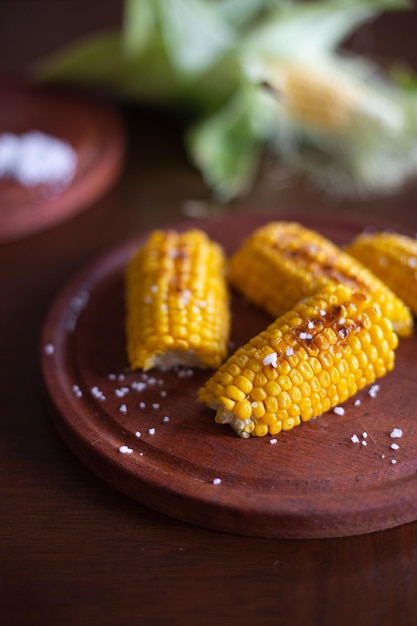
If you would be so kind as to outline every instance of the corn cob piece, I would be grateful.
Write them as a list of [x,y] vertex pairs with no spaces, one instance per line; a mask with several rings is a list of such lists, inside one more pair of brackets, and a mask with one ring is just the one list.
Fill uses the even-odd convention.
[[127,311],[126,320],[127,350],[131,369],[169,369],[177,365],[206,368],[217,368],[226,357],[230,323],[228,290],[225,274],[225,257],[221,247],[200,230],[195,229],[180,233],[173,230],[159,230],[152,232],[145,244],[133,257],[126,268],[126,301]]
[[404,302],[387,286],[362,264],[323,236],[295,222],[278,221],[269,223],[255,231],[242,245],[229,260],[229,279],[232,285],[255,304],[263,308],[275,318],[294,306],[300,299],[316,292],[326,284],[343,282],[355,290],[370,294],[379,302],[383,315],[391,319],[395,331],[402,337],[410,336],[413,328],[413,318],[411,312]]
[[349,254],[360,261],[382,280],[409,306],[413,313],[417,316],[417,239],[391,232],[383,232],[363,233],[356,237],[346,250]]
[[340,284],[327,286],[314,295],[300,302],[233,354],[198,392],[198,399],[216,411],[216,421],[231,426],[241,437],[274,435],[283,430],[288,430],[325,412],[352,396],[359,390],[389,372],[394,367],[394,351],[398,343],[398,338],[389,320],[382,316],[379,306],[370,297]]

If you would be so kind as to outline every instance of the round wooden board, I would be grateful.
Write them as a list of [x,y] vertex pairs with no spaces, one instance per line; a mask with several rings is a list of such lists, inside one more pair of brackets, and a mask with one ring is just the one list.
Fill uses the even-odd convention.
[[77,165],[74,177],[68,186],[58,192],[48,185],[24,186],[13,180],[0,179],[0,243],[16,240],[57,225],[89,207],[114,184],[121,171],[125,152],[125,133],[120,115],[112,106],[81,96],[75,92],[56,88],[37,88],[7,83],[0,85],[0,133],[13,133],[19,135],[31,131],[40,131],[70,144],[77,154]]
[[[417,519],[417,428],[416,424],[417,336],[400,342],[395,370],[379,381],[380,391],[372,398],[367,388],[345,403],[345,415],[329,413],[277,436],[274,444],[270,437],[241,439],[228,427],[214,423],[214,412],[196,402],[196,392],[211,372],[151,372],[141,392],[137,386],[145,380],[142,372],[129,373],[125,351],[123,269],[135,246],[141,244],[141,238],[110,253],[73,279],[57,298],[46,321],[42,338],[41,353],[44,378],[57,428],[73,452],[104,481],[139,502],[178,519],[213,529],[255,536],[290,538],[335,537],[366,533],[393,527]],[[251,230],[276,216],[243,214],[197,223],[231,253]],[[263,328],[271,319],[233,293],[232,343],[238,346]],[[307,217],[292,214],[286,219],[296,219],[343,245],[365,226],[365,222],[337,217]],[[401,439],[393,440],[389,435],[395,427],[403,430]],[[396,452],[390,447],[394,440],[401,446]],[[126,454],[119,449],[125,445],[133,451]],[[353,443],[351,438],[355,433],[361,442]]]

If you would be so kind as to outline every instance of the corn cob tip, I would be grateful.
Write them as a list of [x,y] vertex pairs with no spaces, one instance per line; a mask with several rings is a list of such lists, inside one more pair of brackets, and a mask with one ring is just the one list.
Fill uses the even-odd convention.
[[417,239],[391,231],[377,231],[373,232],[364,232],[357,236],[346,249],[346,252],[369,268],[376,276],[385,282],[391,290],[408,305],[413,314],[417,317]]
[[318,293],[302,301],[235,352],[206,383],[198,392],[198,400],[216,411],[216,422],[228,424],[242,437],[276,435],[282,430],[288,430],[333,408],[392,369],[394,365],[394,353],[398,340],[390,321],[382,316],[378,304],[368,296],[352,290],[346,285],[327,285]]

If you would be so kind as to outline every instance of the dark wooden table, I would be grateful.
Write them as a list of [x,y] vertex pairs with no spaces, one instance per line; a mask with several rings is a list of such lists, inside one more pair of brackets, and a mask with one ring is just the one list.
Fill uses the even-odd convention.
[[[202,529],[158,514],[126,498],[98,479],[75,458],[57,434],[48,413],[39,360],[39,346],[41,327],[54,297],[72,274],[98,255],[124,242],[130,235],[183,220],[186,201],[208,197],[198,174],[187,164],[176,123],[153,113],[129,111],[126,115],[130,142],[126,168],[117,186],[90,209],[56,228],[0,247],[0,381],[0,621],[7,626],[125,625],[241,624],[344,625],[406,626],[416,624],[417,522],[386,531],[356,537],[322,540],[275,540],[237,536]],[[272,209],[279,213],[297,209],[347,213],[382,217],[417,230],[417,186],[413,185],[390,197],[359,202],[337,202],[325,198],[305,183],[277,190],[274,181],[264,179],[234,211]],[[415,45],[411,28],[407,44]]]

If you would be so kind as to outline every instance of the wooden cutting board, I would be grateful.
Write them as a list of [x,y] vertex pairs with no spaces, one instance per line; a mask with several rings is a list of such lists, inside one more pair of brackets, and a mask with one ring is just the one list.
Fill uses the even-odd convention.
[[[141,238],[109,253],[73,279],[58,296],[45,323],[41,346],[43,374],[56,427],[78,458],[107,483],[141,503],[180,520],[222,531],[263,537],[309,538],[347,536],[390,528],[417,519],[417,358],[417,336],[400,342],[395,370],[379,381],[379,392],[370,396],[368,387],[344,404],[345,415],[327,414],[275,437],[240,439],[229,427],[214,423],[214,412],[196,402],[196,392],[211,373],[199,371],[142,374],[128,371],[125,347],[123,269],[134,248],[142,242]],[[179,228],[197,224],[232,252],[247,234],[276,215],[244,214],[210,221],[182,224]],[[290,215],[285,218],[298,220],[342,245],[370,223],[355,218]],[[270,318],[233,293],[232,342],[237,347],[266,326]],[[400,440],[389,437],[395,427],[403,431]],[[399,450],[390,448],[395,441]]]
[[69,185],[58,192],[48,185],[26,186],[11,180],[0,178],[0,243],[23,238],[61,223],[85,210],[109,190],[120,174],[124,159],[126,139],[121,116],[114,108],[102,102],[88,98],[67,89],[34,87],[6,82],[0,82],[0,133],[12,133],[18,136],[31,131],[39,131],[69,144],[76,153],[77,163],[74,176]]

